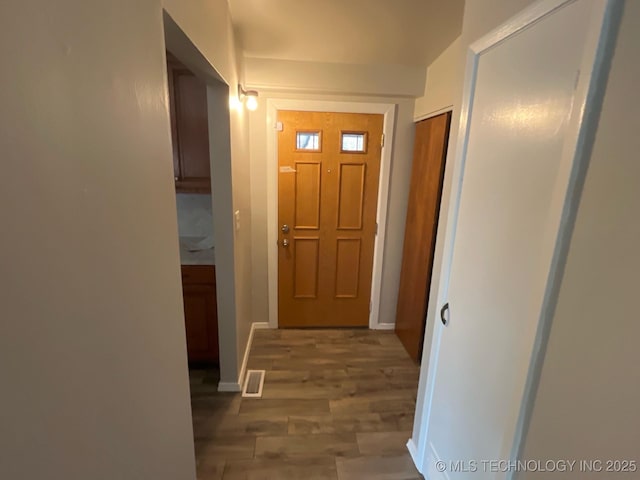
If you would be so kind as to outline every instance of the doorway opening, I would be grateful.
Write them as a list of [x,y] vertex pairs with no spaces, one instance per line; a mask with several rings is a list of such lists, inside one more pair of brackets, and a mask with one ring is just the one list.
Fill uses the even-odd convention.
[[167,55],[167,95],[170,109],[174,175],[179,230],[186,338],[192,400],[205,393],[221,390],[235,390],[238,378],[236,327],[234,237],[231,165],[231,135],[229,99],[237,93],[200,52],[183,31],[165,11],[163,15],[164,36]]
[[167,71],[174,173],[180,253],[183,298],[188,361],[190,368],[198,366],[219,366],[219,358],[215,263],[213,207],[211,192],[211,176],[207,98],[206,84],[167,50]]

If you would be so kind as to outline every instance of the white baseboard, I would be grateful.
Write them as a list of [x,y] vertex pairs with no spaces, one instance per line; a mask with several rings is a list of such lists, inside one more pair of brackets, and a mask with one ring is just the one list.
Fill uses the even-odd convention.
[[218,391],[221,392],[239,392],[242,390],[239,382],[219,382],[218,385]]
[[218,387],[218,391],[223,392],[241,392],[242,390],[245,375],[255,330],[260,329],[268,329],[270,327],[268,322],[253,322],[251,326],[250,331],[245,350],[242,363],[237,382],[219,382]]
[[380,323],[373,327],[374,330],[394,330],[395,328],[395,323]]
[[255,328],[253,329],[267,329],[271,328],[269,322],[255,322],[251,325]]

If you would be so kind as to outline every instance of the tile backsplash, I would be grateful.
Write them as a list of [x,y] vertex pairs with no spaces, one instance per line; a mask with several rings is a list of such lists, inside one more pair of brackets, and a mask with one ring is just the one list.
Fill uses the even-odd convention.
[[176,194],[179,236],[182,237],[206,237],[213,236],[212,197],[206,194],[183,194]]

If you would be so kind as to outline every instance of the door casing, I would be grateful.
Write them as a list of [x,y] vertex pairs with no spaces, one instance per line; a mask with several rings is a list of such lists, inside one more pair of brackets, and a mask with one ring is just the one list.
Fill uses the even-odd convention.
[[378,226],[378,233],[375,238],[372,281],[371,288],[371,309],[369,317],[369,329],[391,330],[395,327],[393,323],[379,323],[380,300],[388,202],[391,165],[391,153],[393,149],[393,136],[396,114],[396,105],[385,103],[369,103],[311,100],[277,99],[269,98],[267,102],[267,217],[269,317],[269,327],[278,328],[278,165],[278,148],[276,124],[278,110],[285,110],[347,113],[384,114],[383,131],[386,140],[382,149],[376,219]]
[[[443,190],[443,202],[439,220],[441,227],[438,234],[434,263],[433,279],[427,323],[434,326],[425,336],[413,432],[407,446],[415,465],[421,473],[425,473],[429,450],[427,441],[431,402],[438,360],[439,347],[443,328],[438,317],[439,309],[447,297],[461,187],[478,64],[481,54],[575,0],[543,0],[532,5],[467,47],[465,51],[466,61],[461,103],[459,111],[459,123],[457,136],[450,139],[450,153],[454,151],[451,147],[455,141],[455,157],[447,160],[445,171],[445,184]],[[564,262],[568,250],[571,231],[587,166],[590,146],[597,126],[599,107],[604,94],[608,69],[607,59],[612,53],[622,4],[613,0],[603,0],[597,9],[597,20],[590,25],[580,81],[576,90],[580,114],[572,115],[567,134],[566,144],[573,142],[575,148],[562,154],[574,158],[573,170],[567,173],[567,198],[554,198],[553,202],[565,202],[558,226],[558,235],[542,315],[540,319],[520,411],[517,434],[512,447],[512,458],[518,458],[530,416],[540,375]]]

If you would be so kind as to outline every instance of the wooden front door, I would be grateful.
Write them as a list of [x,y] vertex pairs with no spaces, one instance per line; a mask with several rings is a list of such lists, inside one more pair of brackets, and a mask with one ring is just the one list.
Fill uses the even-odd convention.
[[277,117],[283,128],[278,134],[279,178],[279,327],[313,327],[368,326],[374,243],[376,232],[376,215],[382,139],[383,115],[280,111]]
[[451,114],[446,113],[417,123],[414,148],[412,172],[406,220],[401,274],[396,315],[396,333],[411,357],[418,363],[421,355],[425,329],[427,305],[431,281],[436,236]]

